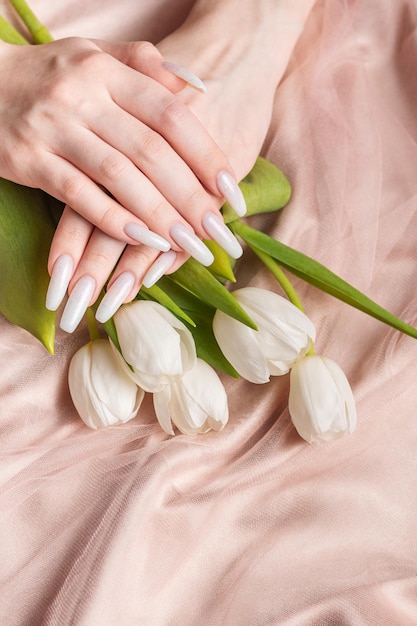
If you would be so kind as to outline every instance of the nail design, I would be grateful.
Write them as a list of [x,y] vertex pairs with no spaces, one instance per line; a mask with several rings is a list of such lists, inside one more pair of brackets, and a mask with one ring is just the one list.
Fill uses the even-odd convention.
[[135,276],[130,272],[122,272],[113,283],[104,296],[97,309],[95,317],[99,322],[104,323],[110,319],[123,303],[131,291],[135,281]]
[[203,219],[203,227],[213,240],[215,240],[230,256],[235,259],[239,258],[243,254],[243,250],[240,244],[233,234],[221,218],[213,213],[207,212]]
[[212,264],[214,260],[214,256],[211,252],[199,238],[195,234],[191,229],[178,222],[171,227],[170,233],[173,240],[181,247],[204,266],[208,266]]
[[207,93],[207,89],[205,85],[198,76],[185,68],[176,64],[166,61],[165,60],[162,64],[164,68],[176,76],[187,82],[188,85],[203,93]]
[[172,250],[171,250],[160,255],[148,270],[143,279],[143,285],[148,288],[152,287],[165,273],[173,264],[176,258],[176,253]]
[[50,280],[46,297],[46,308],[49,310],[54,311],[58,309],[67,291],[68,285],[72,276],[74,265],[73,259],[70,255],[64,254],[57,258],[54,264]]
[[130,237],[141,243],[153,248],[164,252],[169,250],[171,246],[169,242],[165,239],[159,235],[150,230],[139,225],[135,223],[128,223],[124,228],[124,232]]
[[243,193],[235,180],[230,173],[223,171],[218,174],[217,183],[220,191],[224,196],[238,216],[242,217],[247,213],[247,209]]
[[69,297],[62,315],[60,323],[60,327],[64,332],[72,333],[77,327],[85,313],[89,305],[95,289],[96,283],[94,279],[90,276],[86,275],[79,279]]

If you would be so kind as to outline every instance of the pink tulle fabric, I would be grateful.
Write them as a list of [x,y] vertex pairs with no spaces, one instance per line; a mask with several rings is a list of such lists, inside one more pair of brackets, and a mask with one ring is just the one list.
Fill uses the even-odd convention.
[[[291,423],[287,408],[288,376],[258,386],[224,377],[232,418],[224,431],[195,437],[165,435],[156,422],[149,398],[136,418],[127,424],[96,432],[84,426],[72,406],[66,383],[70,355],[88,339],[84,326],[73,335],[58,333],[55,357],[50,356],[31,336],[2,319],[0,341],[0,623],[9,626],[368,626],[417,624],[417,342],[296,279],[296,287],[319,333],[315,351],[338,361],[351,382],[358,409],[358,427],[351,436],[319,447],[302,442]],[[256,225],[323,263],[407,322],[417,326],[417,12],[414,0],[322,0],[315,6],[276,95],[274,117],[263,153],[287,173],[293,186],[293,198],[281,214],[258,218]],[[39,0],[30,3],[57,36],[76,34],[104,37],[157,39],[180,22],[192,2],[92,1],[51,3]],[[239,267],[239,283],[276,289],[272,280],[248,252]]]

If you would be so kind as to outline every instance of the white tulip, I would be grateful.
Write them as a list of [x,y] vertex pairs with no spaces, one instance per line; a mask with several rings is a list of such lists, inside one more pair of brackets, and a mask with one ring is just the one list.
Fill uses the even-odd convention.
[[352,432],[356,426],[356,412],[355,403],[351,388],[345,375],[337,363],[326,357],[311,355],[298,360],[291,371],[290,378],[289,411],[294,425],[301,437],[307,441],[316,443],[334,440]]
[[258,327],[257,331],[250,328],[220,311],[216,311],[213,322],[213,332],[224,355],[242,377],[254,383],[267,383],[271,376],[286,374],[295,362],[309,351],[310,341],[315,339],[315,328],[310,319],[286,298],[267,290],[259,288],[248,287],[236,290],[232,294]]
[[75,353],[70,362],[68,379],[70,392],[75,408],[87,426],[95,429],[128,421],[136,416],[144,396],[144,392],[123,372],[107,339],[100,339],[88,343]]
[[143,389],[148,392],[158,391],[179,378],[188,370],[194,366],[196,359],[196,349],[192,335],[185,325],[164,307],[156,302],[146,301],[135,301],[121,307],[114,316],[114,320],[123,359],[115,348],[116,352],[127,374]]
[[195,366],[184,374],[182,378],[153,395],[154,408],[161,427],[169,434],[174,435],[172,421],[182,433],[187,434],[204,433],[212,429],[219,431],[226,425],[229,416],[226,392],[216,372],[203,360],[197,359]]

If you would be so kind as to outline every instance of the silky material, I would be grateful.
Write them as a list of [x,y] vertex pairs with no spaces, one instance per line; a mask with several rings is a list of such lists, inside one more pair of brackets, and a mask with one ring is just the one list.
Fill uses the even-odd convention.
[[[88,340],[85,326],[72,335],[58,332],[55,356],[50,356],[33,337],[2,319],[0,341],[0,624],[7,626],[267,626],[405,626],[417,623],[417,342],[296,279],[294,284],[317,330],[316,352],[336,360],[349,378],[357,403],[358,427],[351,436],[317,447],[300,440],[288,415],[288,377],[276,378],[264,386],[223,378],[229,396],[230,422],[224,431],[194,437],[165,435],[156,423],[149,397],[133,421],[95,433],[83,425],[72,406],[67,387],[68,362],[74,351]],[[257,218],[256,224],[279,239],[318,260],[407,322],[417,326],[417,112],[417,10],[412,0],[324,0],[315,6],[276,94],[273,121],[262,153],[287,173],[294,189],[291,202],[280,214]],[[30,4],[57,37],[75,34],[120,38],[158,38],[172,26],[192,3],[105,1],[51,3],[35,0]],[[279,289],[248,251],[239,265],[238,283]]]

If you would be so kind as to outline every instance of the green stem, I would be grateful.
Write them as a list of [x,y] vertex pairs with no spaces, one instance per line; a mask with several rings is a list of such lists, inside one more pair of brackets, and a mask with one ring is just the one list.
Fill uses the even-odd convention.
[[0,15],[0,39],[7,43],[20,45],[29,44],[29,42],[8,22]]
[[279,283],[290,301],[303,312],[305,312],[300,299],[291,282],[281,268],[272,257],[262,251],[251,244],[250,247],[263,263],[268,268]]
[[95,318],[95,314],[93,308],[89,307],[86,312],[85,317],[86,315],[87,324],[91,342],[101,338]]
[[30,8],[25,0],[9,0],[12,5],[28,29],[32,36],[35,43],[40,44],[47,43],[53,41],[53,37],[48,30],[38,19]]

